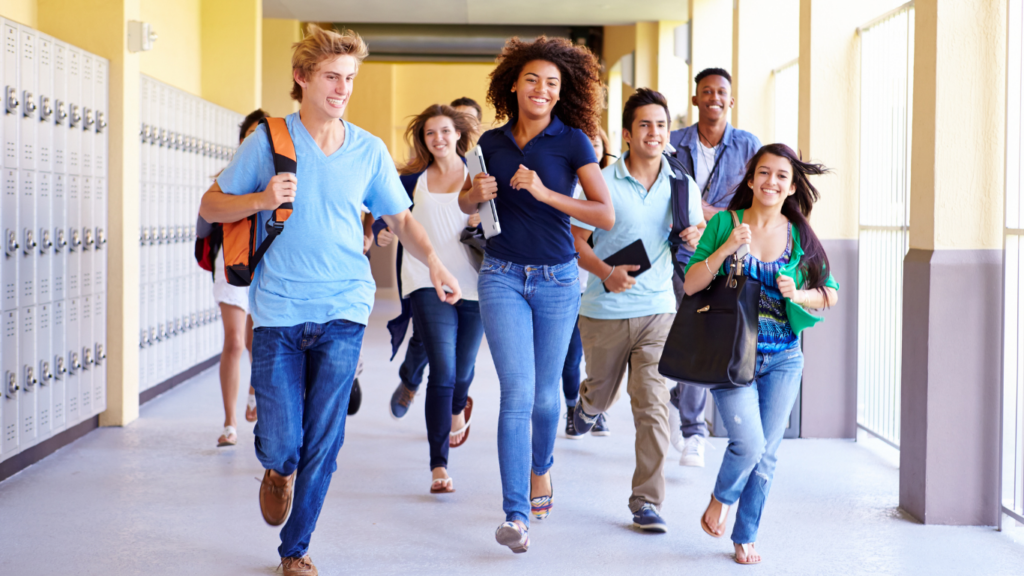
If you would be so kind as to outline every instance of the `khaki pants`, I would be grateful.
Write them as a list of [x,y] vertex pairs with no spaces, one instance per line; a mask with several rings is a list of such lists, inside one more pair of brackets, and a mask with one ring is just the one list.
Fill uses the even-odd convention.
[[658,373],[658,365],[666,339],[674,318],[674,314],[660,314],[621,320],[602,320],[580,316],[579,325],[586,362],[587,379],[580,385],[580,403],[587,414],[596,415],[607,411],[620,397],[624,372],[628,370],[627,391],[630,397],[636,431],[635,449],[636,463],[632,484],[633,492],[628,505],[634,513],[648,502],[660,508],[665,496],[664,461],[669,443],[668,406],[670,391],[667,380]]

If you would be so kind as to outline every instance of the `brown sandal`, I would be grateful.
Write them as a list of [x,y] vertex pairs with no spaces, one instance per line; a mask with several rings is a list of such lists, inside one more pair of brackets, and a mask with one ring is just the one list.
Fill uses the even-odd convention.
[[[746,544],[739,544],[744,553],[745,558],[749,558],[752,551],[754,543],[750,543]],[[739,555],[734,555],[734,559],[737,564],[746,565],[752,565],[759,564],[762,560],[750,561],[745,560],[741,561],[738,556]]]
[[[472,417],[473,401],[471,397],[469,397],[465,408],[463,412],[466,420],[464,426],[457,431],[452,431],[450,434],[450,448],[455,448],[461,446],[468,440]],[[451,439],[461,435],[462,435],[461,439],[456,442],[451,440]]]
[[455,492],[451,476],[446,478],[441,478],[432,480],[430,491],[431,494],[436,494],[451,493]]
[[[701,518],[701,526],[704,531],[711,536],[717,538],[721,538],[725,532],[724,527],[726,522],[730,507],[726,505],[722,504],[722,508],[719,517],[718,524],[718,528],[722,529],[722,534],[715,533],[705,519],[707,515],[707,508]],[[713,494],[712,494],[708,509],[716,500]]]

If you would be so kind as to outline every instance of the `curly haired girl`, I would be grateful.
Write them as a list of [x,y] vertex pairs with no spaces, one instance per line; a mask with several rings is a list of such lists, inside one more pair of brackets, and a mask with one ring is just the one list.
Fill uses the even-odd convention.
[[[598,60],[587,48],[575,45],[566,39],[540,37],[530,43],[513,37],[506,44],[491,75],[487,98],[506,125],[486,132],[479,140],[488,173],[466,182],[459,203],[464,213],[476,213],[480,203],[495,200],[502,233],[489,239],[478,282],[479,307],[501,387],[498,433],[499,461],[506,519],[496,532],[497,541],[518,553],[527,551],[529,513],[541,520],[550,513],[552,502],[550,471],[560,409],[558,383],[581,300],[576,255],[570,229],[570,217],[607,230],[614,224],[614,211],[588,135],[597,136],[601,89]],[[572,198],[577,180],[583,187],[586,199]]]

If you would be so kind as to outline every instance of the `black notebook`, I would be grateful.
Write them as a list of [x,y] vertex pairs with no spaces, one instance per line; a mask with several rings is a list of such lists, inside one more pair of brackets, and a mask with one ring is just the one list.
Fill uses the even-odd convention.
[[612,266],[633,265],[641,266],[638,270],[628,272],[629,275],[635,277],[639,275],[652,267],[651,263],[643,244],[642,240],[638,239],[637,240],[610,256],[604,259],[605,263]]

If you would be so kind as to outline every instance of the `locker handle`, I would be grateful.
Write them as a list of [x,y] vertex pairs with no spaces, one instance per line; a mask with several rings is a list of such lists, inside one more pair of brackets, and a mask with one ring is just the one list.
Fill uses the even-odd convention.
[[70,233],[71,237],[71,251],[73,251],[82,244],[79,230],[77,228],[73,228]]
[[69,127],[73,128],[77,126],[81,121],[82,117],[77,104],[72,103],[70,106],[70,112]]
[[140,133],[140,139],[142,143],[146,143],[149,138],[149,127],[147,123],[142,123]]
[[17,97],[17,92],[15,88],[11,86],[7,86],[5,92],[5,109],[7,114],[14,114],[20,103]]
[[56,113],[55,118],[55,123],[58,125],[63,124],[67,117],[66,104],[59,99],[55,101],[55,109]]
[[82,367],[79,358],[78,353],[74,351],[69,351],[69,373],[73,374]]
[[83,228],[83,234],[85,242],[87,249],[93,247],[94,243],[94,237],[92,228]]
[[83,126],[83,130],[90,130],[90,129],[94,123],[94,119],[93,112],[90,108],[84,106],[83,111],[84,119]]
[[6,251],[8,256],[12,256],[17,252],[20,247],[17,241],[16,234],[14,231],[7,229],[7,240]]
[[54,375],[50,368],[50,363],[45,360],[40,360],[40,376],[41,380],[40,384],[44,385],[48,383],[48,381],[54,379]]
[[67,368],[65,364],[65,360],[63,356],[59,354],[55,356],[54,360],[56,368],[56,379],[62,379],[62,376],[67,373]]
[[105,119],[105,113],[101,111],[96,111],[96,132],[101,133],[109,125]]
[[102,361],[106,359],[105,349],[103,343],[95,343],[96,350],[95,354],[96,358],[95,362],[98,366]]
[[33,367],[29,365],[25,365],[25,375],[26,391],[31,390],[38,382],[35,376],[35,372]]
[[56,238],[55,247],[55,252],[60,252],[63,248],[67,246],[67,242],[63,228],[57,228],[55,231]]
[[34,236],[34,230],[26,228],[24,231],[25,242],[24,251],[26,255],[31,255],[34,251],[37,246]]
[[51,239],[49,230],[42,228],[40,230],[40,253],[45,254],[53,247],[53,243]]
[[148,331],[144,329],[140,331],[140,342],[139,344],[140,348],[145,348],[148,343]]
[[17,375],[10,371],[6,371],[5,376],[5,394],[7,398],[13,398],[19,390],[20,388],[17,383]]
[[87,368],[95,363],[93,357],[93,351],[91,347],[85,346],[87,347],[83,347],[82,355],[83,359],[83,368],[89,369]]
[[29,117],[38,109],[34,101],[34,94],[26,89],[23,93],[23,98],[25,102],[25,106],[23,108],[23,113],[25,117]]
[[40,121],[47,121],[54,111],[51,105],[51,99],[46,96],[40,96]]
[[96,231],[96,249],[99,250],[101,246],[105,245],[107,241],[105,236],[105,232],[103,228],[97,226]]

